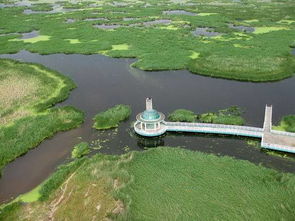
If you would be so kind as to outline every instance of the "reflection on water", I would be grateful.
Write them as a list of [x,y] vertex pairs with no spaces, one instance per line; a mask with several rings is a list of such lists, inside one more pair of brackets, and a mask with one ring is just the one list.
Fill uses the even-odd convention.
[[140,136],[136,136],[137,142],[138,147],[142,148],[142,149],[158,147],[159,146],[165,146],[165,142],[164,141],[163,136],[157,137],[153,137],[149,138]]
[[[145,109],[145,97],[153,97],[155,108],[166,114],[178,108],[186,108],[198,113],[213,111],[226,108],[235,104],[246,110],[245,117],[248,125],[261,127],[263,122],[265,104],[273,104],[274,110],[274,124],[284,115],[295,113],[295,105],[294,94],[295,78],[290,78],[279,82],[265,83],[255,83],[232,81],[205,77],[192,74],[185,70],[175,71],[169,71],[147,72],[129,67],[135,59],[115,59],[99,55],[73,55],[57,54],[44,56],[24,51],[14,54],[0,56],[2,57],[18,59],[23,61],[39,63],[65,74],[70,77],[77,83],[78,87],[71,93],[70,97],[58,106],[72,105],[86,112],[86,122],[79,128],[69,131],[59,133],[52,138],[44,141],[36,148],[9,164],[6,168],[0,181],[0,202],[4,201],[30,190],[40,183],[53,172],[55,168],[69,158],[72,147],[82,141],[90,142],[97,152],[112,154],[122,154],[127,150],[143,150],[144,145],[150,147],[159,145],[172,146],[181,146],[193,150],[220,155],[227,155],[284,171],[295,172],[295,162],[265,154],[261,149],[248,146],[244,139],[231,136],[219,136],[199,134],[169,133],[162,137],[150,139],[138,137],[134,133],[131,127],[136,115]],[[133,112],[129,120],[122,123],[117,130],[98,131],[92,128],[94,114],[117,104],[130,104]]]

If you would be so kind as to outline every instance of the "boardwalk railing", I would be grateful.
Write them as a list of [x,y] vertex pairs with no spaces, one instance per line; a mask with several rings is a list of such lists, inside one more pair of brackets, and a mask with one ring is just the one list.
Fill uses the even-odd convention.
[[166,126],[170,127],[177,126],[194,127],[200,127],[217,128],[225,128],[241,130],[246,130],[250,131],[263,132],[263,130],[262,128],[246,126],[230,125],[220,124],[202,123],[196,123],[178,122],[165,122]]
[[295,148],[291,146],[284,145],[274,144],[267,143],[263,141],[261,143],[261,147],[263,148],[275,150],[282,151],[284,152],[295,153]]
[[[161,127],[158,129],[143,129],[135,123],[134,128],[137,133],[143,136],[158,136],[163,134],[167,131],[184,132],[207,133],[220,134],[242,136],[250,137],[261,138],[261,147],[269,149],[295,153],[295,133],[286,132],[282,131],[272,130],[272,106],[266,106],[265,110],[265,114],[263,128],[254,127],[246,126],[228,125],[222,124],[198,123],[176,122],[169,122],[161,121]],[[280,144],[273,144],[278,143]]]
[[288,136],[295,137],[295,133],[288,132],[275,130],[271,130],[271,133],[279,135]]
[[167,131],[171,131],[190,132],[213,133],[218,134],[225,134],[241,136],[257,137],[261,138],[263,134],[263,130],[262,128],[243,126],[230,125],[218,124],[196,123],[174,122],[165,122],[167,127]]

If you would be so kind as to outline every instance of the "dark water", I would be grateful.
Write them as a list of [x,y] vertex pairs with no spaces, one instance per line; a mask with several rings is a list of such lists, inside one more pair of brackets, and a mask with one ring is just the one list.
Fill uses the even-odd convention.
[[121,27],[121,25],[117,24],[101,24],[99,25],[94,25],[92,26],[98,28],[103,29],[113,29]]
[[165,19],[158,19],[160,20],[156,20],[144,22],[142,24],[146,26],[158,25],[159,24],[164,24],[166,25],[171,23],[171,20]]
[[31,9],[24,9],[23,13],[26,14],[49,14],[57,13],[72,12],[81,10],[79,9],[71,9],[63,8],[61,5],[57,4],[53,4],[52,6],[52,10],[48,11],[35,11]]
[[245,32],[250,33],[255,31],[255,28],[254,27],[250,27],[241,25],[237,25],[229,24],[228,26],[231,28],[241,31]]
[[206,28],[196,28],[195,31],[191,32],[196,36],[203,36],[212,37],[217,36],[222,34],[218,32],[214,32],[212,28],[204,27]]
[[[66,132],[59,133],[52,138],[44,141],[36,148],[9,164],[5,169],[0,182],[0,202],[3,202],[22,193],[29,191],[48,177],[58,165],[66,161],[69,157],[73,145],[82,141],[87,141],[103,147],[99,152],[114,154],[119,154],[127,150],[143,150],[145,146],[161,145],[176,146],[184,146],[189,149],[221,155],[226,155],[249,161],[282,171],[295,172],[295,162],[282,158],[268,155],[259,149],[247,145],[246,140],[235,137],[174,133],[170,133],[161,138],[153,139],[145,139],[136,136],[130,128],[136,114],[145,109],[145,97],[152,97],[155,108],[166,114],[178,108],[190,109],[198,113],[223,109],[235,104],[246,110],[245,116],[248,125],[257,126],[262,126],[263,121],[265,104],[272,104],[274,108],[274,122],[276,122],[284,115],[295,113],[295,103],[294,94],[295,78],[290,78],[279,82],[269,83],[249,83],[210,78],[192,74],[187,71],[172,71],[146,72],[129,67],[134,59],[115,59],[99,55],[71,55],[57,54],[44,56],[23,51],[17,54],[0,56],[2,57],[18,59],[24,61],[40,63],[71,77],[79,87],[73,91],[68,100],[58,105],[72,105],[84,111],[87,117],[85,123],[79,128]],[[91,128],[93,116],[98,112],[117,104],[131,104],[133,113],[129,121],[123,123],[118,130],[98,131]]]
[[169,11],[164,11],[163,14],[172,15],[182,15],[195,16],[198,14],[190,12],[183,10],[171,10]]
[[33,31],[26,33],[22,33],[22,38],[20,39],[28,39],[33,38],[39,36],[39,31],[33,30],[35,31]]
[[110,21],[106,18],[87,18],[85,19],[83,20],[85,21]]

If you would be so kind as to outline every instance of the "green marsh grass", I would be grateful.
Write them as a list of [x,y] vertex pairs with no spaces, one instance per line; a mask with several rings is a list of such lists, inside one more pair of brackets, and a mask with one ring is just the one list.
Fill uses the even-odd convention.
[[47,197],[34,203],[18,204],[12,204],[8,208],[4,208],[0,214],[4,214],[11,220],[33,220],[37,218],[42,220],[50,215],[50,209],[62,196],[62,202],[55,207],[55,212],[52,217],[57,220],[89,220],[95,216],[100,221],[107,217],[113,220],[232,220],[293,220],[295,216],[293,209],[295,205],[292,197],[295,193],[295,178],[293,174],[282,173],[262,166],[258,166],[246,161],[234,159],[230,157],[220,157],[212,155],[178,148],[161,147],[141,152],[132,152],[119,156],[97,155],[90,158],[82,158],[61,168],[49,178],[46,185],[49,191],[43,192]]
[[295,115],[286,115],[288,116],[284,116],[280,121],[278,126],[273,126],[274,129],[279,130],[290,132],[294,132],[295,134]]
[[67,98],[70,92],[76,85],[68,78],[54,71],[48,69],[40,65],[29,63],[24,63],[6,59],[0,59],[0,125],[0,170],[8,163],[18,157],[25,153],[30,149],[35,147],[46,138],[53,136],[56,132],[68,130],[77,127],[83,122],[84,114],[80,111],[72,107],[49,108],[55,104],[62,101]]
[[192,111],[184,109],[178,109],[169,114],[168,117],[169,120],[175,122],[195,122],[208,123],[221,124],[238,125],[242,125],[245,123],[245,119],[241,116],[242,112],[240,108],[236,106],[231,106],[231,107],[215,112],[201,113],[203,114],[197,114]]
[[[127,212],[125,220],[221,220],[266,220],[283,219],[290,220],[294,219],[295,215],[293,210],[294,202],[291,196],[294,195],[294,185],[295,179],[294,175],[281,173],[255,165],[246,161],[236,160],[229,157],[220,157],[181,149],[167,148],[160,148],[148,151],[144,153],[135,153],[132,161],[124,167],[132,177],[132,181],[124,188],[120,192],[128,206]],[[268,210],[271,206],[272,210]]]
[[[295,22],[281,22],[285,20],[291,21],[295,20],[294,12],[295,6],[293,1],[287,0],[282,4],[251,1],[242,1],[246,4],[238,4],[221,0],[209,2],[205,1],[200,5],[189,6],[174,4],[167,0],[151,1],[149,7],[143,8],[144,2],[129,2],[128,6],[117,7],[104,3],[98,7],[92,6],[88,3],[81,3],[77,4],[63,3],[65,7],[80,9],[72,12],[48,14],[23,14],[24,7],[13,7],[0,9],[2,17],[0,24],[0,34],[11,33],[15,34],[0,36],[0,53],[14,53],[24,49],[42,54],[65,53],[95,54],[99,53],[114,57],[130,57],[139,59],[132,66],[145,70],[168,70],[187,69],[194,73],[203,75],[237,80],[258,82],[267,81],[275,81],[293,76],[295,68],[295,58],[290,53],[290,46],[294,45],[295,27]],[[210,27],[222,35],[212,38],[194,36],[192,32],[198,27]],[[33,30],[39,30],[41,36],[48,36],[46,41],[29,40],[23,41],[18,33],[29,32]],[[162,14],[168,10],[185,10],[199,14],[201,16],[171,15]],[[228,24],[242,25],[256,28],[257,32],[247,33],[230,28]],[[166,19],[172,20],[170,25],[161,24],[145,27],[142,22],[155,20]],[[117,24],[122,26],[112,30],[105,30],[93,27],[96,24]],[[108,21],[84,21],[84,19],[95,17],[106,18]],[[114,50],[113,45],[129,45],[123,50]],[[65,23],[68,18],[76,19],[74,23]],[[73,44],[65,39],[74,39],[80,43]],[[124,22],[123,17],[135,18],[137,19]],[[96,11],[100,14],[91,14]],[[127,26],[131,24],[136,26]]]
[[82,142],[74,146],[73,151],[72,149],[71,157],[74,158],[81,158],[83,156],[88,154],[89,152],[90,154],[90,148],[88,143],[86,142]]
[[125,105],[121,104],[108,109],[105,111],[97,114],[93,119],[95,122],[93,126],[95,128],[99,130],[100,129],[108,129],[118,127],[120,122],[124,121],[124,120],[128,119],[131,114],[131,108],[129,105]]
[[171,121],[178,122],[195,122],[196,118],[196,116],[194,112],[184,109],[178,109],[174,111],[168,115],[168,119]]

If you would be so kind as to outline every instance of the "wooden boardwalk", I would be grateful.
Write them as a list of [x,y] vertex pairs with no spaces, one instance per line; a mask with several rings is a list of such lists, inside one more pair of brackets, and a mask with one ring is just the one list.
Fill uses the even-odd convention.
[[261,147],[263,148],[281,151],[295,153],[295,133],[284,132],[282,131],[272,130],[272,106],[266,106],[265,111],[265,116],[264,121],[263,128],[244,126],[229,125],[217,124],[195,123],[173,122],[166,122],[166,131],[186,132],[205,133],[221,134],[241,136],[260,138],[262,139],[261,143]]
[[224,134],[242,136],[253,137],[262,138],[263,134],[263,130],[262,128],[254,127],[241,126],[231,125],[215,124],[195,123],[172,122],[166,122],[166,131],[171,131],[188,132],[205,133]]
[[275,150],[292,153],[295,153],[295,133],[284,132],[282,131],[272,130],[272,106],[266,106],[265,111],[265,116],[264,121],[263,128],[244,126],[229,125],[217,124],[195,123],[173,122],[166,122],[166,131],[187,132],[204,133],[221,134],[241,136],[261,138],[261,147],[263,148]]
[[292,153],[295,153],[295,133],[284,132],[282,131],[272,130],[272,106],[266,105],[264,121],[263,128],[246,126],[229,125],[219,124],[197,123],[176,122],[172,122],[162,121],[160,125],[157,129],[144,129],[138,124],[134,123],[134,128],[137,133],[143,136],[158,136],[163,134],[167,131],[174,132],[184,132],[205,133],[220,134],[242,136],[250,137],[261,138],[261,147],[263,148],[281,151]]

